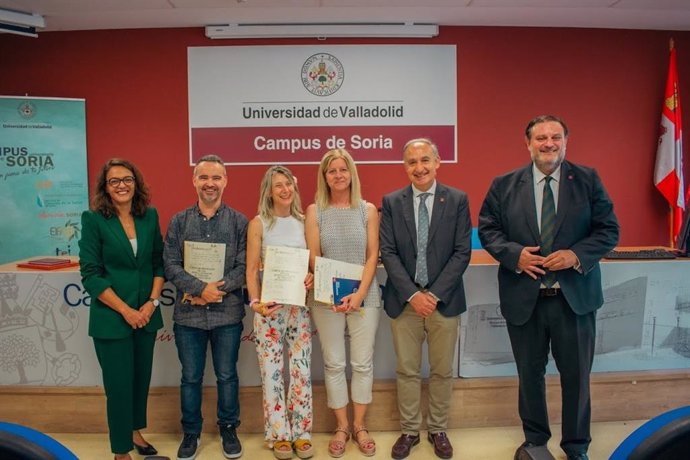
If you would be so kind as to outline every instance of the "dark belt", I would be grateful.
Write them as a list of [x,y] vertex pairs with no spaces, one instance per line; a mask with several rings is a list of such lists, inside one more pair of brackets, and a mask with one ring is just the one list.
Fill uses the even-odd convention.
[[559,288],[541,288],[539,291],[539,297],[552,297],[557,296],[561,294],[561,289]]

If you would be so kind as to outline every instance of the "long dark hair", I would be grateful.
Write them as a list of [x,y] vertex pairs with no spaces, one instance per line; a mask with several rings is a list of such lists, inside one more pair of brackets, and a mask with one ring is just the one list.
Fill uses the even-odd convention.
[[127,160],[116,158],[112,158],[105,163],[100,172],[96,181],[91,202],[91,210],[99,213],[108,218],[117,214],[110,196],[107,191],[107,184],[106,179],[108,171],[113,167],[120,166],[125,168],[131,171],[135,179],[135,187],[131,210],[132,215],[140,217],[145,214],[150,202],[150,196],[149,189],[145,182],[142,174],[134,164]]

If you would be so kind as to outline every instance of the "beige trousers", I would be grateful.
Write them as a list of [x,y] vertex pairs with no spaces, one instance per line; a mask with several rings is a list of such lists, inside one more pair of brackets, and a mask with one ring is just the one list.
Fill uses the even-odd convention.
[[324,363],[324,373],[328,408],[337,409],[347,406],[349,402],[346,373],[346,329],[349,337],[350,364],[352,370],[351,389],[353,401],[359,404],[369,404],[372,399],[373,371],[373,358],[375,339],[381,312],[381,308],[370,308],[364,307],[358,312],[345,314],[333,312],[330,307],[316,306],[311,308],[312,318],[317,329]]
[[459,316],[447,318],[435,311],[427,318],[420,317],[409,304],[400,316],[390,321],[397,360],[396,372],[397,378],[397,396],[401,422],[401,431],[405,434],[415,435],[419,433],[422,423],[422,415],[420,406],[421,392],[421,377],[422,347],[424,340],[427,340],[430,369],[429,374],[429,407],[427,419],[427,430],[432,433],[446,431],[451,400],[453,383],[452,368],[455,348],[458,336]]

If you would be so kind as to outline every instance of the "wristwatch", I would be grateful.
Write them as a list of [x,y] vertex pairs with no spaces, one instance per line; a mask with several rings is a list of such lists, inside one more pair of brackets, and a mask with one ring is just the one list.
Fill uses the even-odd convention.
[[150,298],[149,301],[151,301],[155,308],[158,308],[160,306],[160,302],[158,298]]

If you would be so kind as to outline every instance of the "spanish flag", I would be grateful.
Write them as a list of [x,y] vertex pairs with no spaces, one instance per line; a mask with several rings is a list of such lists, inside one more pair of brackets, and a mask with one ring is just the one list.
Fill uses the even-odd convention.
[[684,192],[683,163],[681,108],[678,90],[678,80],[676,58],[676,51],[672,38],[670,44],[670,57],[668,74],[662,109],[654,178],[654,184],[668,202],[672,214],[670,232],[671,246],[675,248],[682,223],[682,219],[685,208]]

